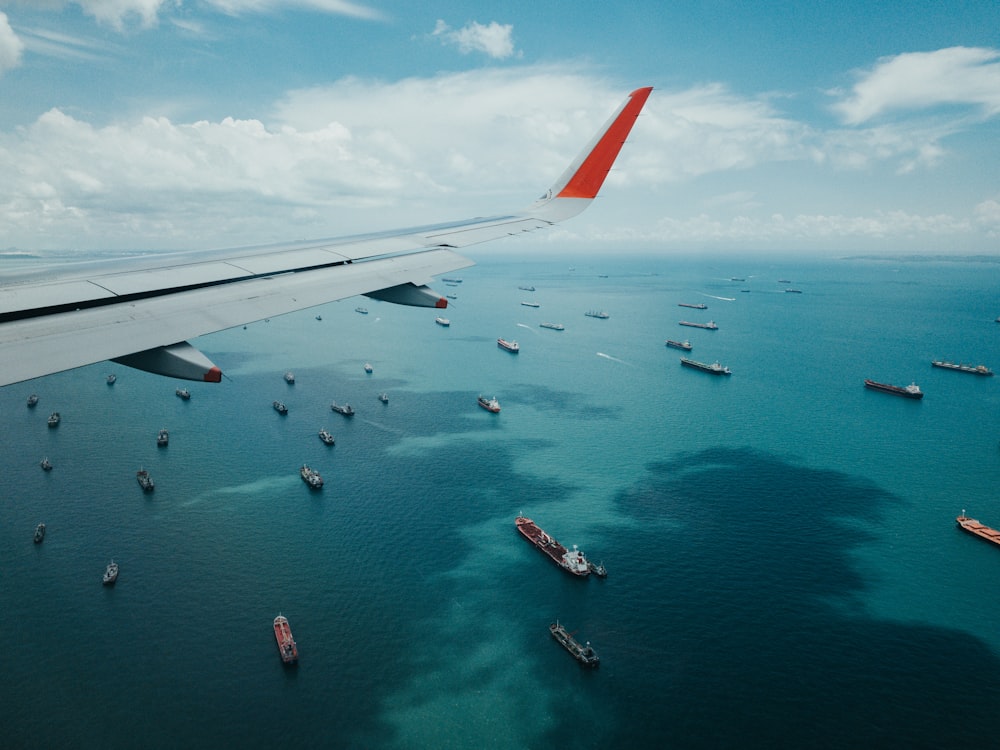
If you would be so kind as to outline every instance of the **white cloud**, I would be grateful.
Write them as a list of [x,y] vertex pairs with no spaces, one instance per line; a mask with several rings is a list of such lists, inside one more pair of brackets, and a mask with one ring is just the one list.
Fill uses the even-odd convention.
[[515,55],[513,39],[513,26],[508,24],[500,24],[494,21],[486,25],[475,22],[471,22],[461,29],[454,30],[442,20],[438,20],[432,35],[440,38],[443,44],[456,46],[462,54],[481,52],[494,59],[504,59]]
[[14,32],[5,13],[0,10],[0,76],[6,71],[19,65],[24,47],[23,43]]
[[210,5],[225,13],[232,15],[238,15],[246,13],[271,13],[279,11],[285,8],[297,8],[313,11],[370,20],[379,20],[385,17],[381,12],[368,6],[343,0],[204,0]]
[[84,12],[92,16],[100,22],[106,23],[118,30],[122,30],[133,17],[137,17],[142,28],[149,28],[156,24],[160,10],[164,5],[175,6],[180,5],[180,0],[73,0]]
[[[856,125],[895,110],[927,109],[943,105],[962,105],[978,107],[983,117],[990,117],[1000,113],[1000,50],[981,48],[954,47],[930,52],[907,53],[881,59],[873,69],[859,73],[859,80],[845,97],[833,106],[847,124]],[[844,92],[831,92],[842,97]]]

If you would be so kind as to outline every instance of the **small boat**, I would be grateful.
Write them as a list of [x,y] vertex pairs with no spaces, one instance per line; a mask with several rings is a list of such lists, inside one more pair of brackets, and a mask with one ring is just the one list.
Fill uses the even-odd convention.
[[603,564],[603,562],[596,564],[588,560],[588,566],[592,574],[598,577],[604,578],[607,577],[607,572],[606,568]]
[[384,404],[387,404],[389,400],[388,394],[384,392],[383,392],[378,395],[378,400]]
[[354,308],[357,313],[367,315],[368,311],[366,307],[359,307]]
[[512,353],[519,353],[519,344],[515,341],[508,341],[502,338],[498,338],[497,343],[498,347]]
[[586,311],[585,316],[591,317],[599,319],[607,319],[611,316],[605,311],[591,310],[587,312]]
[[34,543],[38,544],[42,542],[44,538],[46,529],[46,525],[43,523],[39,523],[36,527],[34,534]]
[[569,632],[557,621],[549,626],[551,635],[578,661],[585,666],[593,667],[597,667],[600,661],[599,657],[591,646],[589,641],[584,645],[579,644]]
[[528,291],[533,292],[537,289],[533,286],[520,286],[517,288],[524,291]]
[[106,382],[108,386],[114,385],[117,379],[115,374],[109,374],[106,379]]
[[698,309],[702,310],[707,309],[707,305],[703,303],[678,303],[678,306],[689,308]]
[[284,380],[289,384],[295,384],[295,377],[293,372],[289,371],[284,374]]
[[116,581],[119,574],[119,565],[112,560],[108,565],[103,575],[103,585],[113,585]]
[[446,298],[452,300],[456,300],[457,298],[457,296],[452,294],[446,294]]
[[778,283],[783,284],[788,284],[792,283],[791,280],[785,279],[780,279],[779,278]]
[[281,415],[286,415],[288,412],[287,406],[281,401],[275,400],[272,404],[273,408]]
[[40,462],[40,467],[45,471],[51,471],[53,467],[52,463],[51,463],[47,457],[44,457]]
[[664,344],[668,347],[689,351],[692,349],[692,346],[688,340],[680,341],[670,340],[666,340]]
[[477,400],[479,405],[483,408],[492,413],[499,413],[501,409],[499,402],[495,396],[489,399],[485,398],[484,396],[480,395]]
[[707,323],[701,323],[686,321],[680,321],[679,325],[704,329],[711,330],[717,330],[718,328],[714,321],[710,321]]
[[353,416],[355,413],[354,409],[348,404],[338,405],[335,401],[331,403],[331,410],[332,410],[345,416]]
[[719,362],[708,364],[682,357],[680,360],[682,365],[691,368],[718,375],[731,375],[731,371],[728,367],[720,365]]
[[798,294],[802,294],[802,290],[792,288],[788,288],[784,290],[786,294],[787,293]]
[[169,432],[164,428],[160,429],[157,435],[157,445],[161,447],[166,447],[169,442]]
[[563,324],[547,322],[539,323],[539,326],[545,328],[553,330],[562,331],[565,329]]
[[179,388],[175,390],[175,395],[176,395],[183,400],[187,400],[191,398],[190,392],[185,388]]
[[435,317],[435,323],[443,327],[450,327],[450,320],[446,318],[442,317]]
[[522,301],[520,304],[523,306],[535,308],[539,308],[541,304],[534,302]]
[[318,435],[322,442],[323,442],[327,445],[335,445],[335,438],[329,431],[324,428],[319,431]]
[[297,645],[293,638],[287,618],[280,614],[273,621],[274,632],[279,651],[282,661],[286,664],[295,664],[298,660],[298,656]]
[[27,399],[27,407],[31,408],[37,405],[38,401],[38,396],[35,394],[31,394]]
[[303,481],[312,489],[322,489],[324,482],[319,472],[313,469],[304,463],[300,469],[300,475]]
[[136,472],[137,481],[144,492],[152,492],[155,488],[154,482],[148,472],[148,471],[141,469]]
[[373,368],[371,364],[366,362],[363,367],[365,372],[370,375],[373,371]]
[[961,363],[957,364],[949,361],[939,360],[932,360],[932,365],[936,367],[985,376],[994,376],[993,371],[984,365],[966,365]]
[[315,315],[315,320],[320,321],[322,321],[322,317],[321,315],[317,315],[316,317]]
[[443,277],[442,279],[445,283],[458,284],[462,283],[462,278],[453,278]]
[[50,416],[47,421],[48,427],[53,428],[57,427],[61,421],[61,417],[59,412],[53,412]]
[[866,388],[904,397],[914,399],[922,399],[924,395],[920,388],[914,383],[908,386],[902,387],[877,382],[869,379],[865,379],[864,384]]

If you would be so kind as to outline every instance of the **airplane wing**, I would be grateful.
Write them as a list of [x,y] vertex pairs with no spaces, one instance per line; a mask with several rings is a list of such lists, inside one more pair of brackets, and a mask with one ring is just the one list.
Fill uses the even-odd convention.
[[541,229],[582,212],[596,196],[652,89],[648,87],[633,91],[551,189],[528,208],[517,213],[372,234],[207,253],[152,256],[127,269],[103,270],[99,264],[80,264],[42,279],[29,277],[0,279],[0,386],[107,360],[173,377],[214,382],[221,380],[221,371],[186,339],[360,294],[399,304],[444,308],[448,301],[428,288],[432,277],[474,264],[454,251],[466,246]]

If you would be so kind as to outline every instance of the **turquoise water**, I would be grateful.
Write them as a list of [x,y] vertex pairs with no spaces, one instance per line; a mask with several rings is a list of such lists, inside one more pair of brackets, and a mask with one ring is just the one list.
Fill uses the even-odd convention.
[[[191,384],[188,403],[173,395],[177,382],[105,363],[1,389],[2,610],[12,631],[0,691],[0,724],[8,747],[510,747],[991,747],[1000,722],[1000,599],[992,594],[1000,551],[954,529],[959,510],[1000,527],[1000,380],[931,368],[933,357],[1000,366],[1000,264],[802,260],[736,257],[577,259],[520,257],[482,260],[455,286],[450,329],[433,324],[434,312],[351,299],[197,340],[228,376],[221,385]],[[609,567],[607,580],[576,580],[556,568],[515,534],[513,520],[520,512]],[[551,640],[546,627],[556,618],[600,652],[600,669],[585,671]],[[725,379],[682,368],[664,339],[691,339],[694,359],[728,365],[734,374]],[[299,667],[282,667],[270,627],[279,611],[288,617],[300,648]],[[915,380],[927,394],[919,403],[863,389],[865,377],[903,385]],[[323,472],[325,489],[311,493],[297,476],[303,461]],[[112,556],[122,567],[116,587],[102,588],[100,575]],[[157,480],[156,493],[144,496],[133,478],[141,465]],[[497,395],[504,409],[494,416],[475,405],[477,394]],[[351,421],[329,411],[331,400],[355,405]],[[678,327],[678,320],[711,320],[719,331]],[[520,341],[517,357],[496,348],[497,336]],[[30,541],[39,520],[49,528],[43,545]],[[330,449],[315,434],[323,426],[337,437]],[[170,447],[155,446],[159,428],[170,429]],[[44,424],[53,409],[64,417],[57,430]],[[609,311],[608,321],[583,316],[594,307]],[[677,307],[678,302],[706,302],[706,312]],[[538,328],[542,320],[565,324],[562,332]],[[284,418],[270,407],[276,398],[290,407]]]

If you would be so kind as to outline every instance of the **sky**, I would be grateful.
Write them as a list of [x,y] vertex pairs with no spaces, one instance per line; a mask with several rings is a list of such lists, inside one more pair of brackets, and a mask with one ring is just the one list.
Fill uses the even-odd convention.
[[749,3],[744,0],[484,3],[449,0],[0,0],[0,251],[177,250],[230,247],[377,231],[520,210],[546,191],[632,89],[655,88],[600,196],[584,214],[544,233],[490,245],[489,253],[526,241],[575,252],[744,250],[809,254],[1000,254],[1000,4],[994,0],[856,0]]

